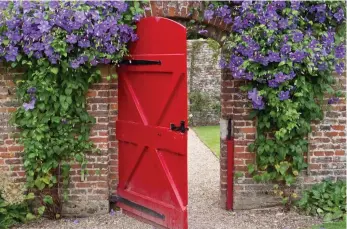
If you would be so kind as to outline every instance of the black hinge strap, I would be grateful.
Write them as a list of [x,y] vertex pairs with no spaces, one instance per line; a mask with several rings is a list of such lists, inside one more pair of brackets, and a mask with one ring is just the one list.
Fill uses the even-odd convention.
[[118,64],[123,65],[161,65],[161,61],[159,60],[123,60]]
[[228,119],[227,135],[227,140],[231,140],[231,128],[232,130],[231,122],[231,118]]
[[124,198],[117,196],[112,196],[111,198],[111,202],[119,202],[129,206],[130,207],[147,214],[154,217],[164,220],[165,219],[165,215],[159,213],[142,205],[136,203]]

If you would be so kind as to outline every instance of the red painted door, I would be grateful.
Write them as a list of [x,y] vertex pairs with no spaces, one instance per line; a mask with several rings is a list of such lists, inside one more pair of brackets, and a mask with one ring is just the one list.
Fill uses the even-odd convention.
[[167,228],[187,229],[187,133],[185,129],[187,122],[187,106],[186,29],[181,25],[168,19],[156,17],[143,18],[137,25],[138,40],[130,46],[131,61],[124,62],[119,69],[119,88],[118,92],[119,108],[118,120],[116,126],[116,133],[119,144],[119,180],[118,193],[119,197],[118,205],[126,212]]

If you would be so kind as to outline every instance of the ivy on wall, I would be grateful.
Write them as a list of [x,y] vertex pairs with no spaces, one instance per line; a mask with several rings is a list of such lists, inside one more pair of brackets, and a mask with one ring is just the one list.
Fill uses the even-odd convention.
[[[41,194],[41,199],[46,207],[60,198],[46,190],[57,190],[58,181],[62,180],[64,186],[68,186],[70,166],[71,161],[78,161],[82,167],[82,176],[86,164],[85,153],[93,150],[93,145],[88,136],[95,119],[86,112],[86,92],[91,84],[98,81],[100,77],[100,71],[95,67],[99,64],[117,64],[128,52],[126,43],[138,39],[134,31],[134,23],[139,20],[143,11],[140,6],[139,2],[101,1],[0,1],[0,58],[11,67],[24,69],[22,78],[16,81],[17,89],[16,94],[21,105],[13,115],[12,122],[21,130],[20,141],[24,146],[24,165],[26,172],[28,190],[39,190]],[[117,76],[113,75],[108,78]]]

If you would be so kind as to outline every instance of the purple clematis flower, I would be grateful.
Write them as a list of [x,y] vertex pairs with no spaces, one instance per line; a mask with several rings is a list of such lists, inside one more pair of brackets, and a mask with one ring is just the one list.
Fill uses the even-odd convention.
[[291,1],[291,8],[294,10],[299,10],[301,3],[301,1]]
[[279,82],[278,84],[275,79],[270,80],[268,82],[268,86],[272,88],[277,88],[279,86]]
[[18,54],[18,47],[9,46],[8,49],[7,54],[5,56],[6,61],[15,61]]
[[78,42],[78,46],[82,48],[86,48],[90,47],[91,43],[90,45],[90,41],[84,38],[85,39],[83,39],[79,41]]
[[32,98],[32,100],[28,103],[23,103],[23,108],[24,106],[25,111],[32,110],[35,108],[36,100],[36,98]]
[[335,50],[335,57],[337,58],[341,58],[341,59],[345,57],[345,47],[346,49],[345,45],[341,44],[342,45],[337,46]]
[[223,59],[221,59],[219,63],[220,68],[226,68],[227,66],[227,62]]
[[78,37],[76,35],[72,34],[68,35],[67,36],[66,41],[71,44],[73,44],[77,43],[77,39]]
[[27,92],[27,93],[31,94],[35,94],[37,90],[35,87],[32,87],[28,89]]
[[286,29],[288,26],[288,19],[284,18],[282,18],[278,23],[279,28],[282,29]]
[[280,62],[281,60],[280,56],[278,52],[269,51],[268,56],[268,61],[271,62]]
[[133,21],[137,22],[141,20],[140,19],[142,18],[142,15],[138,14],[137,14],[133,17]]
[[293,32],[292,36],[294,37],[292,37],[294,42],[298,42],[297,43],[302,41],[303,40],[303,36],[302,32],[299,31]]
[[263,100],[262,96],[259,95],[257,90],[256,88],[252,88],[254,89],[248,92],[248,98],[252,101],[253,107],[254,109],[263,110],[265,108],[265,104]]
[[334,18],[339,22],[343,20],[345,16],[344,13],[343,9],[341,8],[334,14]]
[[199,30],[198,33],[204,35],[206,35],[208,32],[208,30]]
[[91,60],[90,63],[92,66],[96,66],[98,63],[98,62],[95,58]]
[[282,46],[280,50],[281,53],[284,54],[288,54],[291,50],[291,46],[289,44],[286,44],[282,45]]
[[316,47],[318,43],[319,42],[315,39],[313,39],[310,43],[308,47],[311,49],[317,48]]
[[283,101],[289,99],[290,95],[289,96],[290,91],[280,91],[279,95],[278,96],[280,101]]
[[212,10],[205,10],[204,15],[205,20],[211,20],[212,19],[214,15],[214,11]]
[[303,51],[297,50],[293,53],[289,53],[291,54],[289,55],[291,59],[295,62],[302,62],[305,57],[306,57],[306,53]]
[[51,27],[48,21],[41,21],[39,26],[38,27],[41,33],[49,32],[51,28]]
[[317,64],[317,65],[319,71],[324,71],[328,69],[328,66],[326,62],[321,63]]
[[70,65],[73,69],[77,69],[80,65],[80,64],[79,60],[73,60],[70,64]]
[[328,104],[335,104],[339,102],[339,98],[337,97],[333,97],[328,100]]
[[286,81],[288,78],[283,72],[278,72],[280,73],[277,73],[273,76],[275,76],[275,82],[279,84],[280,84]]
[[336,63],[335,68],[336,72],[340,75],[342,75],[342,74],[345,70],[345,66],[343,62],[341,62],[337,64]]

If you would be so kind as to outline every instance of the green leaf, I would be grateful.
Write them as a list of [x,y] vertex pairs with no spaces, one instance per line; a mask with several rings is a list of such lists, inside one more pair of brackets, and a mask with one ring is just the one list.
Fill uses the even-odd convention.
[[52,117],[52,122],[56,123],[60,123],[61,119],[60,117]]
[[51,67],[50,70],[53,74],[57,74],[59,71],[60,70],[56,67]]
[[45,206],[42,206],[38,208],[38,214],[42,216],[45,211],[46,207],[45,209]]
[[27,213],[26,215],[26,219],[30,221],[30,220],[34,220],[36,217],[31,213]]
[[328,222],[332,221],[333,217],[332,213],[328,213],[324,216],[323,220],[324,222]]
[[44,203],[49,204],[53,204],[53,198],[50,196],[46,195],[46,197],[45,195],[43,199]]
[[281,61],[278,65],[278,66],[282,66],[285,65],[286,62],[285,61]]
[[34,183],[36,187],[40,190],[44,189],[45,185],[40,179],[36,179]]
[[253,174],[253,173],[255,170],[255,165],[253,164],[248,164],[248,166],[247,166],[249,174]]
[[286,163],[281,163],[283,164],[280,164],[279,172],[283,175],[285,174],[289,167],[290,166]]
[[27,200],[30,200],[35,198],[35,194],[31,192],[27,194],[26,197]]
[[66,88],[65,91],[66,96],[67,95],[71,95],[72,91],[72,88]]

